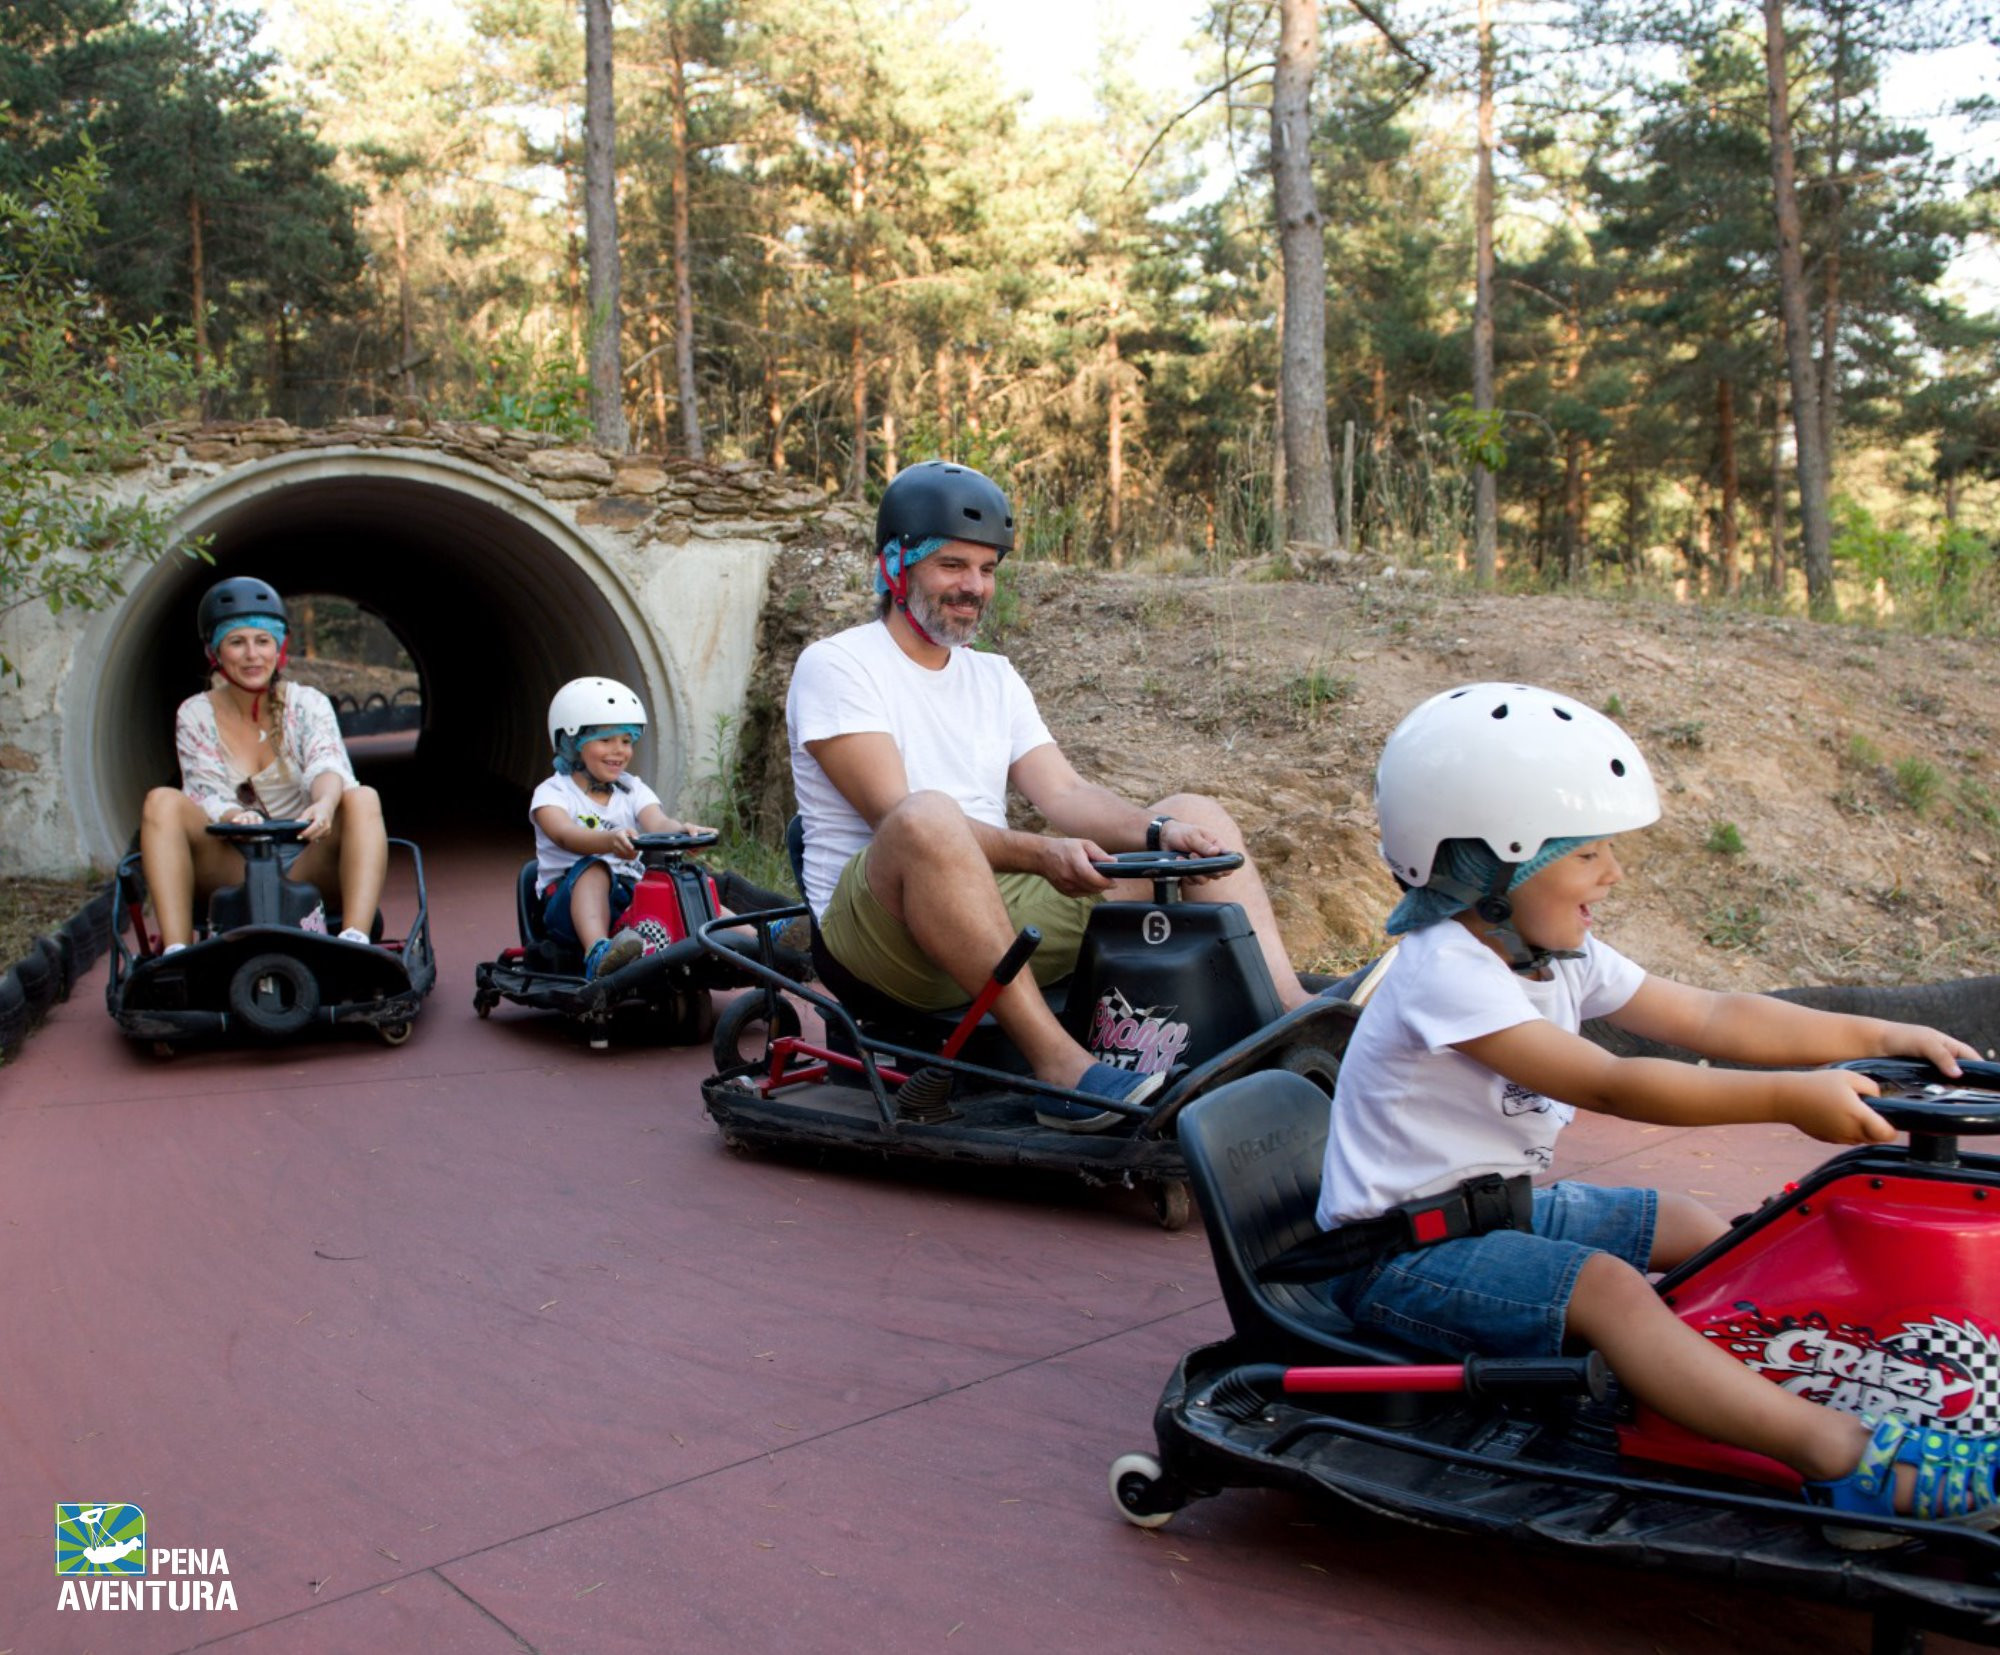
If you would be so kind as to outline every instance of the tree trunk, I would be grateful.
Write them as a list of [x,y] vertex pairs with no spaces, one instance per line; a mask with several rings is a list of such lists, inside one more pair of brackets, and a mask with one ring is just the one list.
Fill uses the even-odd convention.
[[692,291],[689,180],[687,157],[689,127],[684,56],[677,30],[669,29],[670,62],[668,80],[672,154],[672,253],[675,287],[675,354],[677,395],[680,407],[682,439],[689,458],[698,462],[705,458],[695,367],[694,311]]
[[1770,444],[1771,495],[1769,532],[1770,554],[1766,578],[1766,590],[1772,598],[1782,599],[1786,588],[1785,525],[1785,489],[1782,454],[1785,413],[1781,383],[1774,386],[1771,394],[1772,412]]
[[661,357],[663,331],[660,319],[657,296],[649,294],[647,304],[647,365],[649,370],[648,383],[651,395],[653,422],[657,452],[665,455],[669,448],[667,396]]
[[[193,326],[194,367],[199,372],[207,366],[210,355],[205,292],[206,274],[203,237],[203,216],[199,193],[191,193],[189,201],[191,302]],[[203,411],[206,412],[207,392],[202,393]]]
[[1587,490],[1588,440],[1574,431],[1564,434],[1565,466],[1561,539],[1561,576],[1566,585],[1575,583],[1583,572],[1588,559],[1587,512]]
[[1736,455],[1736,419],[1733,383],[1726,375],[1718,379],[1717,389],[1720,460],[1721,503],[1719,525],[1721,544],[1721,572],[1724,593],[1733,598],[1739,592],[1741,583],[1740,541],[1737,514],[1738,509],[1739,479]]
[[629,440],[623,401],[620,297],[611,0],[584,0],[586,31],[585,202],[588,315],[586,325],[591,425],[599,447],[624,452]]
[[861,238],[867,183],[864,163],[858,154],[850,176],[850,204],[852,217],[849,268],[851,323],[849,362],[850,404],[853,438],[846,492],[849,498],[859,501],[864,498],[868,467],[869,442],[868,433],[867,368],[862,320],[863,282]]
[[933,392],[939,457],[951,457],[957,452],[951,418],[951,349],[948,340],[940,340],[933,351]]
[[1107,471],[1109,554],[1110,565],[1115,571],[1123,567],[1123,541],[1122,498],[1124,486],[1123,425],[1121,361],[1116,332],[1107,335],[1105,347],[1107,360]]
[[[1498,0],[1478,0],[1478,56],[1477,167],[1475,183],[1475,222],[1476,260],[1472,366],[1474,411],[1484,417],[1495,407],[1494,366],[1494,79],[1492,17]],[[1474,574],[1478,586],[1491,585],[1497,564],[1497,485],[1495,475],[1482,464],[1474,467]]]
[[1833,455],[1836,447],[1839,406],[1839,339],[1841,308],[1841,245],[1844,198],[1840,169],[1843,140],[1843,82],[1847,16],[1845,7],[1836,7],[1830,79],[1827,178],[1824,190],[1827,206],[1822,272],[1822,298],[1819,376],[1821,432],[1830,476]]
[[1310,145],[1310,92],[1319,54],[1319,0],[1280,0],[1280,37],[1272,109],[1272,163],[1285,293],[1279,388],[1284,407],[1288,539],[1323,547],[1334,545],[1337,531],[1326,404],[1325,335],[1325,256],[1323,228],[1312,175]]
[[1828,459],[1821,426],[1803,264],[1795,163],[1789,119],[1783,0],[1763,0],[1780,292],[1796,445],[1804,564],[1810,611],[1827,617],[1837,613],[1832,573]]
[[[786,467],[783,433],[785,419],[782,403],[781,381],[779,357],[773,340],[770,319],[770,288],[767,282],[759,287],[757,303],[758,336],[760,349],[767,463],[774,473],[784,474]],[[765,258],[767,264],[776,264],[775,254],[767,243]]]
[[415,395],[414,362],[415,358],[413,300],[410,278],[406,197],[399,190],[395,196],[392,226],[392,237],[397,288],[398,336],[398,358],[396,372],[399,396],[412,401]]
[[893,399],[895,387],[891,386],[891,404],[885,409],[882,419],[883,445],[883,479],[885,483],[892,481],[900,468],[899,445],[899,427]]

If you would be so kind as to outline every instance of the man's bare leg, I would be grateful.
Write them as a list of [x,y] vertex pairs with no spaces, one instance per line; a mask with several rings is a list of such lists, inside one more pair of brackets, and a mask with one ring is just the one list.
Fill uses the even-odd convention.
[[[874,897],[907,927],[920,948],[971,998],[983,987],[1016,935],[991,869],[960,806],[943,793],[917,792],[907,795],[879,823],[868,853],[867,876]],[[1068,1035],[1049,1008],[1030,972],[1023,970],[996,1000],[993,1014],[1040,1080],[1072,1087],[1094,1060]]]
[[1182,887],[1185,900],[1201,902],[1234,902],[1241,905],[1251,925],[1272,978],[1281,1006],[1288,1010],[1305,1003],[1311,997],[1302,986],[1284,946],[1268,892],[1246,846],[1242,832],[1229,813],[1213,799],[1203,795],[1179,794],[1160,800],[1151,810],[1152,816],[1167,815],[1203,828],[1246,857],[1243,866],[1226,876]]

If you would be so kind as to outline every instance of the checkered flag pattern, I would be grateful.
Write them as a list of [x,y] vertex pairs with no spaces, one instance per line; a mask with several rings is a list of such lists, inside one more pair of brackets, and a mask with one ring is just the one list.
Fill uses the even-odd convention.
[[644,944],[643,958],[662,951],[671,945],[672,939],[663,923],[655,919],[644,919],[633,928]]
[[2000,1343],[1977,1326],[1940,1317],[1928,1322],[1907,1324],[1905,1330],[1884,1342],[1892,1349],[1945,1365],[1967,1378],[1973,1386],[1971,1401],[1964,1410],[1938,1422],[1959,1433],[1974,1436],[2000,1433]]

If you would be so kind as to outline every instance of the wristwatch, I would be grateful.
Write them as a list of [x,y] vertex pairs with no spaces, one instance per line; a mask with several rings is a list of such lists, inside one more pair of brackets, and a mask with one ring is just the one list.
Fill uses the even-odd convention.
[[1150,852],[1159,852],[1162,848],[1162,833],[1166,824],[1175,819],[1170,816],[1162,815],[1150,820],[1146,832],[1146,849]]

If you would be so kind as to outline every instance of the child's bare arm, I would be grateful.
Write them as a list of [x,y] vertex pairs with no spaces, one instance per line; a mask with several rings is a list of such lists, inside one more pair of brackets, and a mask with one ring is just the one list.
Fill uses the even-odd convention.
[[536,810],[533,818],[551,840],[564,849],[580,856],[610,856],[623,859],[631,857],[636,851],[629,834],[611,829],[588,829],[575,822],[561,806],[550,805]]
[[1862,1100],[1880,1092],[1874,1081],[1848,1070],[1766,1071],[1717,1070],[1665,1059],[1616,1057],[1587,1040],[1538,1018],[1458,1045],[1455,1049],[1529,1090],[1597,1113],[1677,1127],[1771,1121],[1789,1125],[1824,1142],[1848,1144],[1885,1141],[1895,1135],[1886,1121]]
[[1716,993],[1648,974],[1638,993],[1607,1020],[1628,1032],[1721,1060],[1771,1066],[1810,1065],[1860,1058],[1900,1056],[1924,1059],[1952,1077],[1959,1073],[1958,1059],[1979,1057],[1977,1050],[1935,1029],[1862,1016],[1827,1012],[1758,994]]

